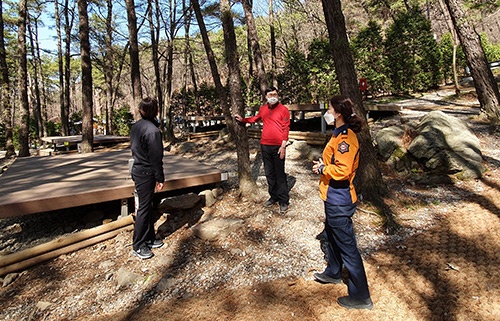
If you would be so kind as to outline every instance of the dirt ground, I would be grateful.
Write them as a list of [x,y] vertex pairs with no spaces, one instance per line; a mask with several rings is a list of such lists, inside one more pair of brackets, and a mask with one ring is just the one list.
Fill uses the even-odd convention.
[[[142,321],[165,320],[319,320],[412,320],[495,321],[500,319],[500,130],[469,117],[474,132],[481,142],[486,172],[481,179],[456,182],[452,185],[430,187],[413,185],[388,172],[383,177],[393,195],[387,200],[404,232],[392,237],[383,232],[380,219],[367,204],[362,204],[356,214],[355,225],[374,304],[373,310],[347,310],[337,304],[335,299],[347,293],[346,284],[328,285],[315,282],[311,274],[324,266],[319,248],[313,236],[321,229],[321,213],[309,214],[319,204],[301,190],[306,183],[297,171],[290,212],[280,216],[238,198],[233,191],[227,190],[214,207],[212,215],[220,217],[236,217],[245,220],[246,231],[240,231],[222,241],[207,243],[192,237],[191,226],[183,221],[165,241],[166,245],[154,259],[143,262],[129,256],[130,249],[123,250],[131,238],[130,232],[95,246],[40,264],[17,275],[14,282],[0,289],[0,320],[135,320]],[[116,268],[125,266],[139,274],[143,273],[146,279],[121,288],[115,286]],[[277,231],[286,224],[290,230],[286,237],[272,239],[265,233],[269,230]],[[266,250],[274,253],[274,246],[283,246],[286,252],[268,261],[263,260]],[[176,293],[169,281],[182,277],[179,288],[189,287],[189,291]],[[201,280],[190,271],[209,271],[221,271],[206,275],[207,280]],[[205,149],[196,157],[210,163],[212,154]],[[242,237],[250,235],[266,242],[254,243]],[[304,163],[289,162],[290,166],[307,167]],[[102,273],[104,255],[109,263]],[[261,271],[253,265],[269,265]],[[244,261],[254,254],[256,261]],[[222,260],[208,260],[220,255]],[[299,234],[306,234],[303,242]]]

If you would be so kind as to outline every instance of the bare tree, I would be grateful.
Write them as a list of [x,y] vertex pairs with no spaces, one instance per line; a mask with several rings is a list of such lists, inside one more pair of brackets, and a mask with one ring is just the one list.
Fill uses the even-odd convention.
[[1,101],[0,106],[0,119],[4,125],[6,142],[6,159],[15,156],[15,151],[13,142],[12,109],[9,98],[10,86],[9,73],[5,47],[4,32],[3,9],[3,2],[0,0],[0,97]]
[[[167,50],[165,64],[166,64],[165,93],[165,102],[163,108],[164,110],[163,117],[165,121],[164,135],[167,141],[174,141],[175,139],[173,128],[171,101],[173,81],[174,50],[174,40],[180,25],[177,17],[176,4],[174,0],[169,0],[169,11],[168,17],[161,16],[166,27],[165,32],[167,40]],[[157,2],[157,15],[162,11]]]
[[74,8],[75,2],[72,2],[72,8],[69,7],[69,0],[65,0],[64,10],[65,26],[65,38],[64,44],[65,48],[64,57],[64,105],[61,112],[61,116],[63,135],[69,135],[69,114],[71,102],[71,35],[75,15],[74,12]]
[[191,42],[189,33],[190,31],[191,22],[193,11],[191,6],[187,7],[186,0],[183,0],[184,21],[185,33],[185,42],[184,63],[185,67],[184,84],[184,93],[185,101],[184,106],[187,107],[187,91],[188,83],[187,78],[188,78],[187,74],[189,73],[191,77],[191,82],[193,86],[193,91],[195,102],[196,110],[199,115],[201,111],[199,100],[198,88],[196,76],[194,68],[193,57],[191,46]]
[[453,72],[453,81],[456,95],[460,95],[460,90],[458,80],[456,61],[457,55],[457,49],[459,44],[459,40],[451,19],[443,1],[444,0],[439,0],[438,2],[449,30],[451,35],[453,50],[452,64]]
[[241,0],[243,5],[246,20],[248,37],[251,45],[253,58],[254,58],[259,84],[262,102],[265,100],[265,91],[268,86],[266,73],[263,60],[259,42],[258,37],[257,30],[252,10],[252,0]]
[[271,56],[271,70],[272,80],[273,86],[277,87],[278,86],[276,76],[276,39],[275,34],[274,17],[273,0],[268,0],[269,11],[270,27],[270,34]]
[[[161,84],[161,75],[159,63],[159,59],[158,46],[160,25],[159,24],[159,15],[156,9],[155,15],[155,19],[153,19],[153,5],[152,0],[148,0],[148,7],[147,11],[150,29],[150,33],[152,56],[153,64],[154,68],[155,78],[156,98],[158,99],[159,106],[163,106],[163,92]],[[157,10],[159,7],[158,2],[159,1],[155,0]],[[160,116],[161,120],[163,118],[161,114]]]
[[[193,14],[193,6],[190,5],[188,9],[186,5],[186,0],[183,0],[182,2],[184,9],[184,26],[185,44],[185,48],[184,52],[185,56],[184,64],[186,65],[186,79],[188,71],[191,76],[191,83],[193,86],[194,101],[196,106],[196,111],[199,115],[201,113],[201,109],[199,96],[198,91],[198,84],[196,80],[196,74],[194,70],[193,55],[191,48],[191,39],[189,36],[189,31],[191,27],[191,21]],[[186,82],[185,87],[187,93],[187,79]],[[188,106],[186,101],[185,106]],[[186,96],[186,100],[187,101],[187,94]]]
[[215,57],[208,35],[207,29],[203,19],[201,8],[198,0],[191,0],[193,8],[198,24],[206,53],[213,79],[219,99],[222,110],[224,114],[227,127],[232,136],[234,133],[234,121],[231,116],[230,109],[228,102],[227,94],[223,85],[222,84]]
[[29,105],[27,89],[27,60],[26,35],[27,13],[27,0],[19,0],[19,7],[18,30],[18,57],[19,61],[18,80],[18,89],[20,101],[20,113],[19,113],[21,121],[19,131],[19,142],[20,146],[19,153],[19,157],[26,157],[30,156],[29,147]]
[[106,134],[113,134],[114,130],[113,125],[111,124],[113,117],[114,112],[113,99],[113,73],[113,50],[112,46],[113,42],[113,0],[107,0],[106,28],[105,43],[105,61],[103,66],[104,70],[105,83],[106,101]]
[[444,0],[446,4],[457,34],[462,46],[465,57],[470,68],[479,102],[483,113],[485,113],[492,123],[496,124],[500,123],[500,94],[499,89],[492,72],[489,66],[483,49],[481,43],[480,38],[472,24],[469,23],[462,9],[463,5],[457,0]]
[[83,110],[82,117],[82,147],[81,151],[84,153],[89,153],[93,151],[93,94],[92,73],[92,69],[90,53],[89,27],[89,23],[87,7],[87,0],[78,0],[79,28],[79,32],[81,51],[82,89],[82,106]]
[[[224,37],[225,56],[229,74],[228,79],[232,113],[240,115],[244,114],[244,104],[242,94],[240,75],[240,70],[236,38],[234,27],[233,16],[230,5],[229,0],[220,0],[221,17]],[[236,124],[234,129],[235,135],[236,147],[238,163],[239,183],[239,190],[241,195],[247,198],[256,200],[256,196],[258,191],[255,181],[253,180],[249,155],[249,151],[248,134],[244,125]]]
[[[42,103],[40,87],[40,82],[42,77],[40,57],[40,54],[38,46],[38,19],[36,18],[32,21],[28,14],[28,24],[27,24],[30,43],[31,54],[32,58],[31,60],[31,64],[33,71],[31,78],[33,83],[30,86],[34,92],[34,114],[36,122],[36,130],[37,128],[36,136],[41,142],[40,138],[44,136],[44,120],[42,114]],[[34,31],[30,22],[34,23],[35,27]]]
[[55,17],[56,23],[57,45],[57,60],[58,64],[59,76],[59,88],[60,86],[59,94],[60,114],[62,126],[62,134],[67,135],[69,130],[68,121],[68,117],[67,112],[65,108],[64,89],[64,71],[63,54],[62,47],[61,24],[61,20],[59,10],[59,5],[58,0],[54,0]]
[[[322,0],[325,19],[326,20],[335,68],[342,95],[352,98],[355,105],[357,114],[362,115],[366,114],[363,106],[361,93],[358,87],[353,58],[350,48],[347,35],[344,16],[342,12],[340,0]],[[391,211],[385,204],[382,197],[388,195],[388,191],[383,182],[381,173],[376,161],[376,155],[368,127],[365,121],[363,130],[358,134],[360,143],[360,167],[356,176],[358,191],[364,195],[365,199],[371,201],[386,214],[387,222],[387,227],[391,230],[394,222]]]
[[139,52],[138,39],[137,20],[134,0],[126,0],[126,8],[128,20],[129,40],[129,46],[131,70],[132,89],[134,102],[134,107],[138,106],[139,103],[142,98],[142,90],[140,68]]

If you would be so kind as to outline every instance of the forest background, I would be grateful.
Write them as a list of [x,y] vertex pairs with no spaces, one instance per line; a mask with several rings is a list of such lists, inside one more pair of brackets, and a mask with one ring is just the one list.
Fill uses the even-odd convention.
[[[0,54],[6,61],[2,79],[2,122],[0,126],[0,150],[6,150],[8,127],[12,128],[13,143],[17,151],[25,140],[31,150],[41,145],[42,136],[81,134],[83,117],[92,119],[94,132],[127,136],[133,120],[138,97],[151,96],[159,98],[164,126],[172,129],[178,120],[191,115],[222,115],[221,101],[205,51],[193,3],[186,0],[152,0],[136,3],[132,0],[121,2],[99,0],[87,1],[5,1],[0,1],[2,9],[2,36],[4,50]],[[446,83],[453,83],[455,66],[455,79],[468,76],[467,62],[448,23],[450,19],[441,0],[373,1],[343,1],[342,7],[358,78],[366,78],[371,96],[422,92]],[[253,2],[231,2],[244,106],[247,111],[263,102],[259,91],[258,68],[254,60],[243,3],[250,6],[257,33],[268,82],[279,87],[283,103],[319,103],[340,92],[321,1],[275,0]],[[496,1],[468,1],[461,4],[467,18],[480,34],[482,46],[489,62],[500,61],[500,3]],[[205,1],[199,3],[223,86],[227,93],[230,79],[226,58],[219,2]],[[88,19],[88,45],[81,41],[81,5],[85,5]],[[82,83],[91,85],[90,101],[85,99]],[[91,75],[86,75],[81,71],[84,64],[91,65]],[[171,130],[165,130],[166,140],[176,140]],[[81,54],[85,45],[89,48],[89,58]],[[48,36],[47,28],[55,41],[40,41]],[[22,83],[27,83],[27,94],[23,95]]]

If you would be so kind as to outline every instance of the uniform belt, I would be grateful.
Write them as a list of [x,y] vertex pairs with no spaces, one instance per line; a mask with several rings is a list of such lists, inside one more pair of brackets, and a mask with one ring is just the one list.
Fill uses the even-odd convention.
[[329,183],[329,186],[333,188],[346,188],[350,187],[350,181],[348,180],[342,180],[338,181],[338,180],[331,179]]

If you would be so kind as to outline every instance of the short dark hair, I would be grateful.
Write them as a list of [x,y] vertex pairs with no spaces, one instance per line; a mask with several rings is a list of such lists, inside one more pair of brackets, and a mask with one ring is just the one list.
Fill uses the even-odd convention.
[[272,86],[267,88],[266,87],[265,94],[266,94],[270,92],[274,91],[278,92],[278,89],[276,87]]
[[156,99],[150,97],[146,97],[139,103],[139,107],[138,107],[141,117],[145,119],[154,119],[158,114],[158,103]]

